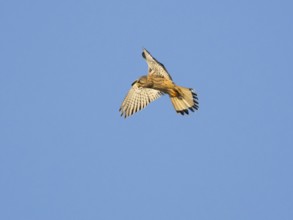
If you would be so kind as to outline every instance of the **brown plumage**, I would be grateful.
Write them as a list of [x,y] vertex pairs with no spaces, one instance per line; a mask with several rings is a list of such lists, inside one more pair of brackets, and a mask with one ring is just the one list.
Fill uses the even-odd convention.
[[190,88],[178,86],[172,81],[172,78],[166,69],[163,64],[158,61],[144,48],[142,55],[145,58],[148,65],[148,74],[140,77],[139,79],[132,83],[132,86],[125,98],[119,110],[121,112],[121,116],[127,117],[144,108],[151,102],[155,100],[164,94],[168,94],[175,109],[177,113],[183,114],[189,114],[189,110],[193,112],[198,109],[198,101],[197,94]]

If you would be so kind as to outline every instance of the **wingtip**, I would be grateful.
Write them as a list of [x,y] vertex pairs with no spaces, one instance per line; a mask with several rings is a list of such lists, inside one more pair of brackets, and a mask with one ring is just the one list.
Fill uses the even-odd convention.
[[151,54],[149,52],[146,48],[143,48],[142,55],[143,58],[146,59],[147,59],[146,56]]

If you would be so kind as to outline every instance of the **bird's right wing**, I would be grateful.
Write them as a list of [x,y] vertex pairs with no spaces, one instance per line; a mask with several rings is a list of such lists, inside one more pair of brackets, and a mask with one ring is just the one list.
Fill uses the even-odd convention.
[[121,116],[127,117],[130,116],[138,111],[142,110],[144,108],[151,102],[163,95],[163,93],[157,90],[148,88],[139,88],[136,82],[132,84],[132,86],[125,98],[119,110],[121,112]]
[[172,78],[170,74],[168,72],[164,65],[157,60],[145,49],[143,49],[142,55],[145,60],[146,60],[148,67],[148,74],[150,75],[154,75],[166,78],[167,79],[172,80]]

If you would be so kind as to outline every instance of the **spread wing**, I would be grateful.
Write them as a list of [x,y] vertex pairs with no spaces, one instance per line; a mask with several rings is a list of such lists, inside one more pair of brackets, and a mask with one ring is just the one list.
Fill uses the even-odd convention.
[[146,61],[148,65],[148,74],[152,75],[156,75],[162,77],[172,80],[172,78],[163,64],[158,61],[153,57],[152,56],[146,49],[143,49],[142,57],[143,55],[143,57]]
[[130,116],[138,111],[139,111],[146,107],[149,103],[155,100],[160,97],[163,93],[157,90],[152,89],[148,88],[139,88],[136,82],[134,82],[131,88],[125,98],[119,110],[121,112],[121,116],[127,117]]

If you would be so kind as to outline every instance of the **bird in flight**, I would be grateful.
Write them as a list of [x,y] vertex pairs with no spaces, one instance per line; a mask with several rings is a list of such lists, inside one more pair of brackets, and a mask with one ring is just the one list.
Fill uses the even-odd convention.
[[146,60],[148,67],[148,74],[141,77],[132,83],[131,87],[122,104],[119,110],[121,112],[121,116],[127,117],[130,116],[146,107],[149,103],[155,100],[165,94],[168,94],[175,109],[177,113],[179,113],[182,115],[189,114],[189,110],[193,112],[198,109],[198,101],[197,94],[192,89],[176,85],[173,81],[172,78],[163,64],[158,61],[145,49],[143,49],[142,56]]

